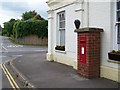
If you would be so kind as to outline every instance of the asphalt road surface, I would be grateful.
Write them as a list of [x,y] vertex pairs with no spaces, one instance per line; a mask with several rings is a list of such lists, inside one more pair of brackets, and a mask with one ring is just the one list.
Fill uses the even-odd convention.
[[[7,37],[0,36],[0,64],[7,62],[7,61],[12,60],[17,57],[25,56],[26,55],[44,52],[47,52],[47,46],[32,46],[18,45],[11,43]],[[3,88],[12,88],[9,81],[6,76],[5,73],[1,70],[1,66],[0,69],[0,89]]]

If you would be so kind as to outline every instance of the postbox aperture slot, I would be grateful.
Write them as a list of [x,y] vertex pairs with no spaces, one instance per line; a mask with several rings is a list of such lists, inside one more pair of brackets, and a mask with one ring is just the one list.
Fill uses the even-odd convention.
[[85,41],[83,40],[79,41],[82,43],[85,43]]

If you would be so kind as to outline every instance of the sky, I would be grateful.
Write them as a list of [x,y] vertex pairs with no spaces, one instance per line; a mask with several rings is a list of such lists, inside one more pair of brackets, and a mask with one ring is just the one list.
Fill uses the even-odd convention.
[[12,18],[17,19],[21,19],[22,13],[24,13],[26,11],[31,11],[29,10],[33,11],[34,10],[44,18],[47,19],[47,13],[48,7],[46,3],[46,0],[0,0],[0,24],[3,28],[3,23],[8,21]]

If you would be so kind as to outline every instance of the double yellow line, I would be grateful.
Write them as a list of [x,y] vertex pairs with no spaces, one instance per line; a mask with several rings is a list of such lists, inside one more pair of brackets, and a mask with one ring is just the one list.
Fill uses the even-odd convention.
[[0,66],[4,72],[10,83],[10,84],[14,90],[20,90],[19,86],[17,84],[8,70],[4,64],[0,64]]

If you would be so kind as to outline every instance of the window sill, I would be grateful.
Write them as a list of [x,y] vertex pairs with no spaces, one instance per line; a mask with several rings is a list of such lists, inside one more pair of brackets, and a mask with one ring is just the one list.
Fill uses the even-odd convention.
[[113,63],[120,64],[120,61],[110,60],[111,59],[107,60],[108,62]]
[[56,52],[66,54],[66,51],[56,50],[54,51]]

